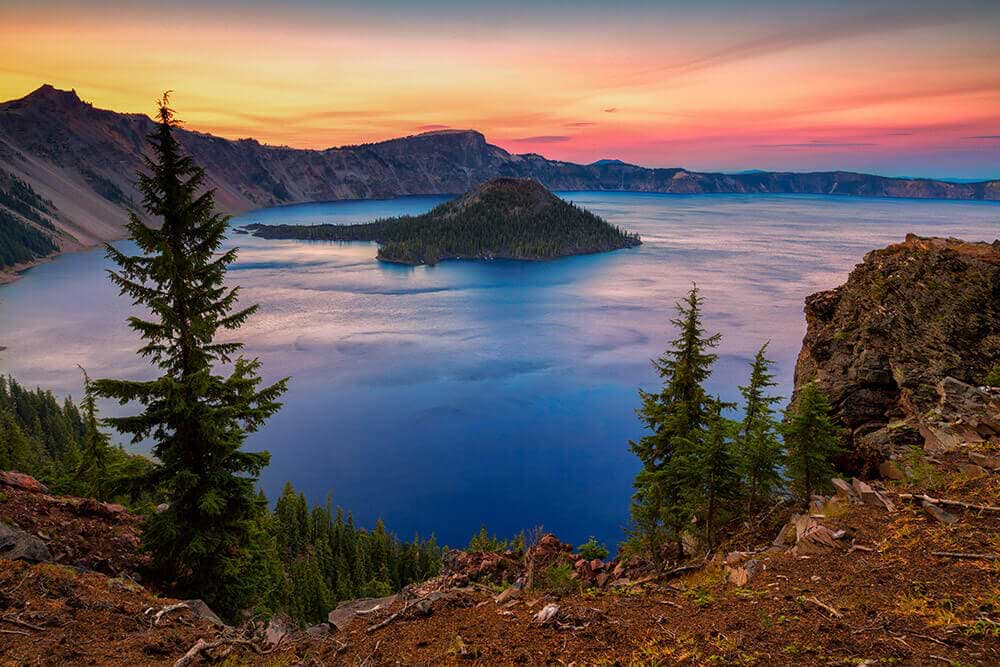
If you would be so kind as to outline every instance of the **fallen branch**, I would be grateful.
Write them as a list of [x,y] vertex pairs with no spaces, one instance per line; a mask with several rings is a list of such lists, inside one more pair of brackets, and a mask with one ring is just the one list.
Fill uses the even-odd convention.
[[697,569],[703,567],[708,560],[708,555],[702,561],[674,568],[655,576],[650,579],[649,578],[635,582],[629,585],[635,585],[639,583],[644,583],[647,579],[650,580],[658,578],[663,578],[691,570]]
[[16,618],[11,617],[7,616],[0,616],[0,621],[2,621],[25,628],[38,631],[44,631],[43,627],[31,624]]
[[370,609],[366,610],[356,610],[354,615],[365,615],[370,614],[383,609],[383,606],[379,604]]
[[[171,612],[184,609],[190,609],[189,605],[183,602],[180,602],[163,608],[154,614],[153,619],[153,625],[158,625],[162,618],[162,617]],[[146,610],[147,615],[153,608],[151,608]]]
[[30,637],[31,635],[30,633],[19,630],[12,630],[0,629],[0,634],[8,634],[28,636]]
[[911,500],[917,500],[936,505],[946,505],[979,511],[996,512],[1000,512],[1000,506],[979,505],[955,500],[933,498],[924,494],[917,494],[901,493],[897,495],[902,499]]
[[955,558],[958,559],[983,560],[994,561],[999,559],[998,555],[989,554],[967,553],[955,552],[930,552],[934,556]]
[[874,547],[865,546],[863,545],[853,544],[847,553],[849,554],[855,551],[871,552],[876,551]]
[[670,606],[678,608],[682,608],[682,605],[675,602],[666,600],[657,599],[653,601],[659,604],[661,604]]
[[376,642],[374,649],[371,654],[370,654],[360,663],[360,667],[364,667],[368,662],[370,660],[375,656],[379,649],[382,640]]
[[199,655],[205,651],[213,649],[222,646],[233,646],[238,645],[249,646],[259,653],[259,649],[254,642],[242,639],[219,639],[214,641],[208,642],[203,639],[199,639],[184,655],[174,663],[174,667],[189,667]]
[[[411,604],[408,600],[401,611],[392,614],[382,621],[367,628],[365,633],[370,633],[388,625],[405,613]],[[420,598],[417,602],[424,599],[425,598]]]
[[820,601],[815,597],[808,598],[803,598],[804,601],[808,602],[817,606],[825,610],[835,617],[843,617],[841,613],[832,607]]

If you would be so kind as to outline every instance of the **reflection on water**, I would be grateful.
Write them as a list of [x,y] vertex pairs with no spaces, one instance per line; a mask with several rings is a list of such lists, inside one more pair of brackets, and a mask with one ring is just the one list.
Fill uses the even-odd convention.
[[[329,492],[365,526],[380,516],[404,537],[435,531],[442,543],[461,544],[483,523],[503,534],[542,523],[574,543],[592,534],[612,544],[619,540],[636,466],[626,441],[642,434],[634,413],[637,385],[654,386],[649,359],[659,354],[669,338],[673,304],[696,280],[706,299],[708,329],[724,336],[711,389],[733,400],[755,349],[767,339],[786,396],[804,327],[801,305],[806,294],[838,285],[867,250],[901,240],[907,231],[989,241],[1000,235],[1000,204],[860,199],[808,196],[682,196],[576,192],[564,196],[643,236],[641,248],[543,263],[457,261],[417,268],[377,263],[374,245],[269,241],[236,234],[231,241],[243,247],[231,279],[243,286],[243,299],[261,304],[261,311],[240,334],[250,354],[262,357],[267,377],[293,376],[284,409],[249,444],[273,452],[262,483],[272,498],[287,478],[318,502]],[[79,362],[94,376],[143,376],[150,372],[133,353],[139,344],[124,322],[130,308],[105,277],[102,251],[71,254],[29,271],[21,281],[0,291],[0,369],[25,382],[79,395]],[[444,199],[419,197],[387,201],[303,205],[254,212],[237,219],[235,224],[349,222],[427,210]]]

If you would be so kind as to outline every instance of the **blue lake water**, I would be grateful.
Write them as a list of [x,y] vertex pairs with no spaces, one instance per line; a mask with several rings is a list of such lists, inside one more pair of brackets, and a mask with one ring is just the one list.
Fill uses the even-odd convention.
[[[804,329],[802,306],[805,295],[840,284],[866,251],[901,240],[908,231],[990,241],[1000,235],[1000,205],[993,203],[841,198],[816,196],[665,195],[616,193],[568,193],[563,196],[644,237],[641,248],[543,263],[454,261],[431,267],[404,267],[376,262],[374,244],[271,241],[234,234],[231,241],[242,248],[230,280],[243,286],[244,303],[260,302],[262,310],[240,334],[249,354],[262,357],[266,378],[292,377],[284,408],[248,445],[273,453],[261,483],[272,498],[288,479],[318,503],[329,493],[364,526],[381,516],[403,538],[435,532],[443,543],[463,544],[482,522],[501,535],[542,524],[574,544],[592,534],[612,546],[621,539],[636,463],[626,444],[643,433],[634,413],[638,386],[653,388],[657,380],[648,361],[661,353],[670,337],[674,304],[696,280],[706,300],[706,327],[724,334],[711,390],[734,400],[756,347],[767,340],[786,396]],[[94,376],[145,377],[151,372],[133,353],[140,344],[124,322],[131,309],[106,279],[103,251],[70,254],[28,271],[21,281],[0,290],[0,372],[11,373],[22,382],[80,396],[79,363]],[[396,200],[315,204],[256,211],[237,218],[234,224],[350,222],[428,210],[445,198],[417,197]]]

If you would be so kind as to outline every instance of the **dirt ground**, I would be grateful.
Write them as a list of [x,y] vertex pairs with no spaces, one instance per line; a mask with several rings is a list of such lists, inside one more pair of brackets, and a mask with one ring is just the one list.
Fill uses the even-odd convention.
[[[822,518],[823,525],[848,533],[841,548],[807,556],[765,550],[775,535],[767,530],[751,545],[743,535],[738,548],[755,550],[761,567],[744,588],[731,584],[719,559],[676,578],[625,589],[580,591],[562,598],[531,590],[501,605],[493,601],[497,591],[481,586],[449,592],[421,608],[414,597],[355,619],[344,632],[294,632],[275,646],[225,643],[202,657],[229,665],[523,664],[630,665],[1000,665],[1000,521],[1000,512],[949,509],[959,520],[949,526],[934,520],[921,506],[896,495],[904,491],[995,506],[1000,498],[1000,472],[976,478],[957,469],[966,456],[956,453],[922,468],[911,482],[885,483],[885,494],[895,505],[894,512],[866,505],[846,505]],[[129,578],[58,565],[0,561],[0,665],[171,665],[198,641],[234,637],[237,631],[221,629],[185,610],[167,614],[157,623],[154,614],[176,601],[156,596]],[[0,497],[0,519],[45,537],[54,554],[72,548],[77,560],[113,565],[112,570],[127,571],[137,556],[133,545],[137,529],[134,518],[96,518],[61,499],[4,490]],[[560,607],[554,623],[542,627],[533,617],[549,603]],[[932,551],[990,555],[994,560],[938,556]]]

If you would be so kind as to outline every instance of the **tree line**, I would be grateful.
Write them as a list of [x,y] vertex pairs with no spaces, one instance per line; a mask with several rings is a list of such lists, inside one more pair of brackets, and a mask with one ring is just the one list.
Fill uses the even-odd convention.
[[708,334],[702,324],[703,299],[695,285],[684,300],[677,304],[677,317],[671,321],[678,333],[665,353],[653,362],[662,383],[657,392],[640,391],[642,406],[636,411],[650,433],[629,445],[643,465],[635,480],[629,547],[661,564],[672,558],[680,560],[686,556],[685,542],[697,537],[710,551],[717,543],[721,528],[737,519],[750,517],[778,499],[790,499],[807,506],[811,496],[826,489],[834,472],[832,461],[840,449],[840,433],[830,416],[830,404],[814,382],[802,387],[795,403],[780,421],[774,406],[784,398],[770,394],[775,384],[765,342],[752,360],[747,385],[739,387],[743,402],[743,418],[736,422],[724,414],[737,406],[710,395],[704,386],[718,357],[713,351],[721,341],[720,333]]
[[[6,268],[51,254],[57,251],[58,247],[49,232],[55,232],[55,228],[46,214],[52,214],[52,203],[37,194],[31,186],[12,174],[0,170],[0,269]],[[37,227],[23,220],[31,221],[39,226]]]

